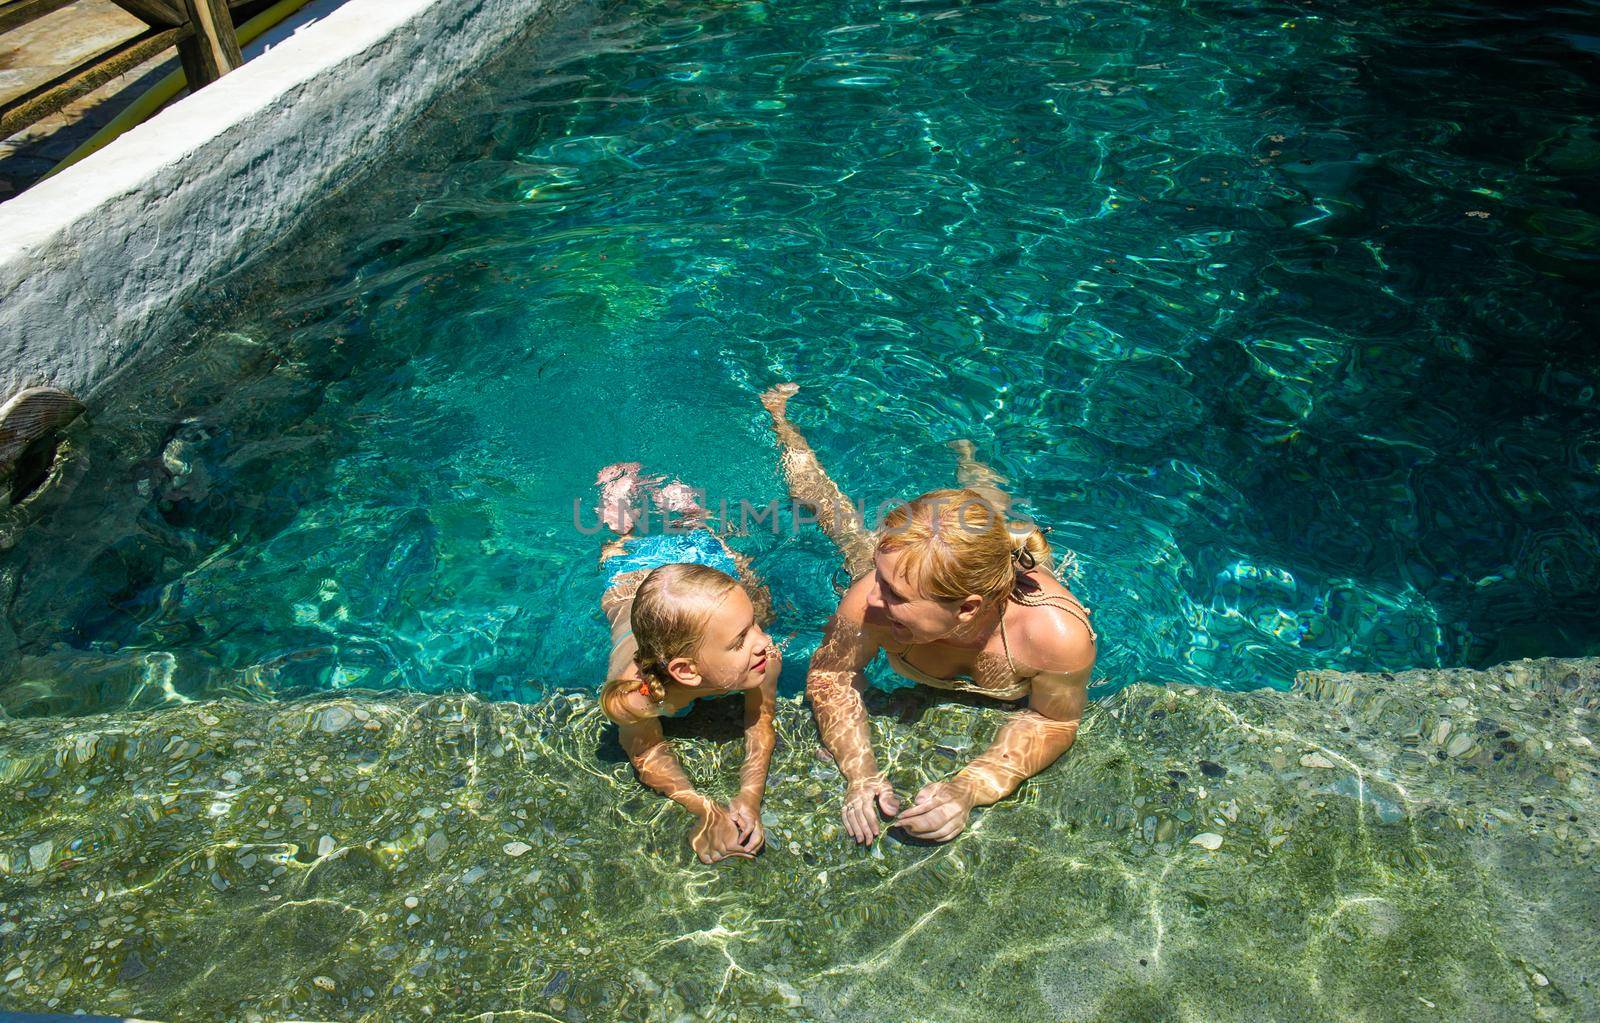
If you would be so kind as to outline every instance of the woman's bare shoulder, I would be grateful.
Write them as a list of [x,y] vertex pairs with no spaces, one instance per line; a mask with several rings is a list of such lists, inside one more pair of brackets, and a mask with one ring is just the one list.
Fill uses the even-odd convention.
[[1093,665],[1096,655],[1096,638],[1087,620],[1089,611],[1068,589],[1053,578],[1046,575],[1025,598],[1029,603],[1013,603],[1007,610],[1008,618],[1015,613],[1020,627],[1014,641],[1016,658],[1042,670],[1055,673],[1077,672]]

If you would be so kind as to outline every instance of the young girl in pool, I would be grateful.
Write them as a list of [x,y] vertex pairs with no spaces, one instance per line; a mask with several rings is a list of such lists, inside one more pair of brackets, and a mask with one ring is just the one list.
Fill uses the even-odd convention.
[[[609,577],[600,604],[612,628],[612,649],[600,707],[618,727],[622,744],[644,784],[691,811],[697,821],[689,842],[701,861],[709,864],[728,857],[753,858],[765,841],[759,812],[776,735],[773,722],[780,655],[760,622],[770,619],[770,598],[746,562],[706,526],[707,513],[689,487],[678,481],[663,487],[659,477],[641,477],[639,463],[619,463],[600,470],[600,518],[619,536],[602,550],[601,562]],[[681,716],[695,700],[727,695],[743,692],[746,752],[738,794],[725,806],[697,792],[662,733],[660,718]],[[665,516],[677,516],[668,532],[633,532],[647,501]]]

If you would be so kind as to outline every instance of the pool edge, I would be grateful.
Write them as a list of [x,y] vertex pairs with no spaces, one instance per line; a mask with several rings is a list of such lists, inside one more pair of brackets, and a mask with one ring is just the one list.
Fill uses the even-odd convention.
[[487,0],[454,5],[440,0],[350,0],[206,89],[185,98],[83,161],[0,206],[0,399],[26,386],[48,384],[91,399],[133,354],[176,333],[186,303],[208,279],[239,264],[290,227],[319,199],[409,127],[418,114],[526,27],[533,15],[561,0]]

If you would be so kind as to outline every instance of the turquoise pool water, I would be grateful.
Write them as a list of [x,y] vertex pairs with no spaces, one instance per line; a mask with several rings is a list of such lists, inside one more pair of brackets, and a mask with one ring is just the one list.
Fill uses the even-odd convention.
[[[1452,3],[803,3],[574,5],[429,113],[404,142],[196,304],[173,351],[139,359],[70,433],[57,479],[0,530],[0,1006],[169,1020],[568,1021],[1239,1023],[1316,1020],[1586,1023],[1599,1017],[1600,657],[1391,674],[1393,668],[1599,652],[1600,359],[1591,348],[1600,228],[1594,4],[1522,8]],[[809,707],[781,700],[760,857],[706,869],[688,849],[686,814],[642,788],[592,698],[604,656],[594,539],[572,525],[599,464],[629,457],[757,506],[783,494],[757,393],[781,378],[803,384],[792,413],[849,493],[874,503],[951,481],[950,438],[968,437],[1081,563],[1073,584],[1096,611],[1105,683],[1070,754],[943,846],[887,838],[867,851],[841,834],[838,770],[820,757]],[[907,690],[868,693],[879,763],[910,794],[991,742],[1004,709]],[[774,586],[790,694],[834,601],[838,559],[810,527],[737,539]],[[683,766],[710,797],[728,798],[743,754],[735,700],[666,724]]]
[[[857,3],[580,5],[439,107],[407,143],[200,303],[176,356],[142,359],[75,438],[75,480],[0,558],[10,633],[0,631],[5,705],[21,714],[141,705],[186,695],[400,686],[518,698],[594,684],[603,669],[595,540],[572,525],[601,463],[636,458],[735,502],[783,496],[758,391],[783,378],[803,385],[792,413],[849,494],[875,502],[951,482],[950,438],[967,437],[1081,564],[1073,585],[1095,610],[1107,688],[1142,678],[1229,688],[1284,687],[1300,668],[1392,669],[1600,651],[1592,607],[1600,593],[1600,362],[1592,348],[1600,183],[1590,3],[1531,13],[1466,4]],[[832,607],[838,562],[826,539],[809,529],[742,539],[778,596],[778,631],[807,654]],[[790,655],[784,687],[798,691],[805,657]]]

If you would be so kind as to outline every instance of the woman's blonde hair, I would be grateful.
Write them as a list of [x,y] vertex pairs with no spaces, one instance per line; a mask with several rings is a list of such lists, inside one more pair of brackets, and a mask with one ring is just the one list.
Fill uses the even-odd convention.
[[945,489],[928,492],[891,510],[884,518],[877,547],[878,552],[902,552],[900,566],[920,594],[953,601],[974,593],[991,602],[1001,602],[1015,589],[1017,574],[1038,564],[1052,571],[1051,549],[1042,532],[1030,523],[1010,522],[979,493],[970,489]]
[[723,572],[705,565],[690,563],[674,563],[657,567],[644,578],[632,600],[630,622],[637,645],[635,663],[653,700],[663,701],[670,676],[666,666],[675,658],[692,655],[702,640],[712,615],[738,583]]

